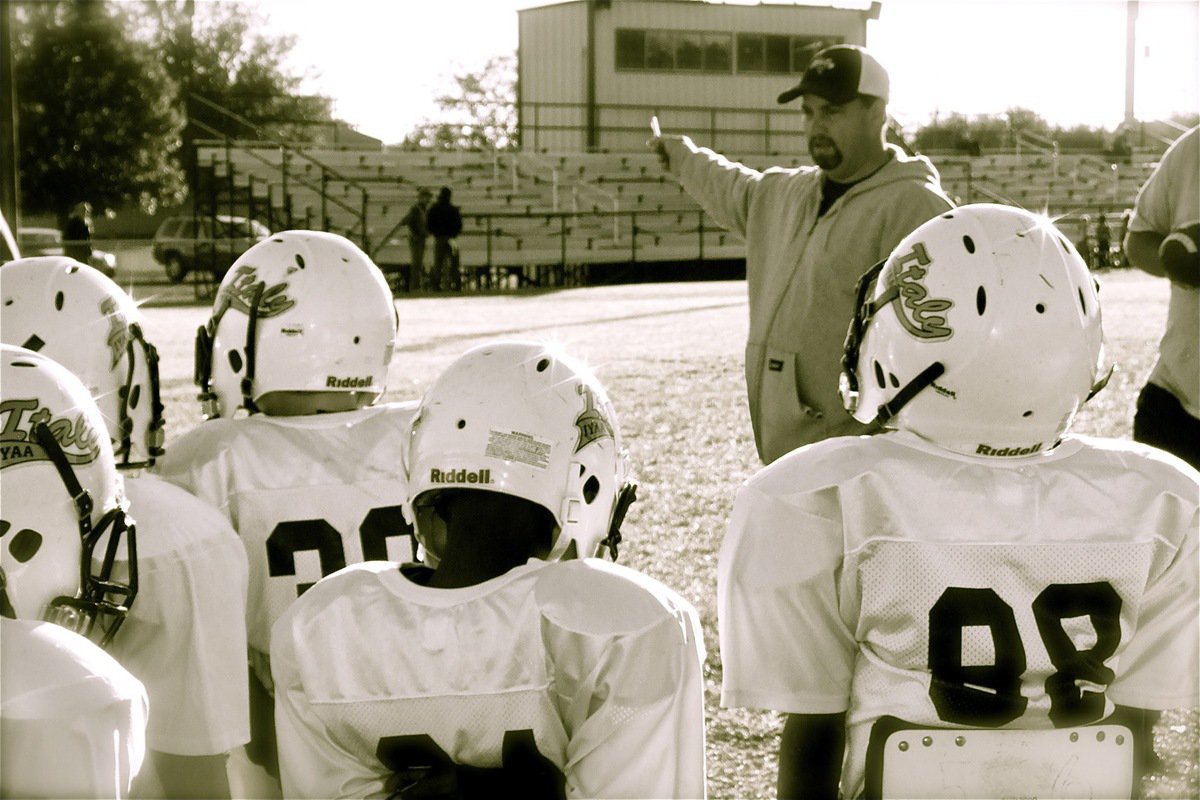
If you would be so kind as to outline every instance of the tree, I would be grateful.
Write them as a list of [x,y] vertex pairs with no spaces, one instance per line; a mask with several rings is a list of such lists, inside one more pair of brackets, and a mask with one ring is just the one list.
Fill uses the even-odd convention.
[[[186,107],[188,91],[205,99],[191,103],[190,115],[199,124],[190,134],[200,138],[211,137],[214,129],[239,138],[255,138],[260,134],[287,141],[320,141],[332,127],[332,102],[327,98],[299,93],[306,75],[293,74],[284,64],[296,41],[296,36],[266,36],[267,22],[260,13],[237,2],[188,2],[184,0],[152,0],[144,3],[140,36],[153,42],[178,89],[178,106]],[[250,126],[243,125],[212,107],[211,102],[248,121]]]
[[457,149],[500,150],[515,149],[517,142],[516,107],[516,60],[514,56],[494,56],[478,71],[459,74],[453,77],[455,86],[449,93],[438,97],[436,102],[447,118],[437,121],[424,121],[405,137],[403,146],[424,149],[453,150]]
[[940,119],[936,118],[928,124],[920,128],[915,137],[915,144],[920,151],[951,151],[962,149],[963,143],[972,140],[970,121],[963,115],[956,113],[952,113],[947,117]]
[[173,85],[148,45],[127,39],[128,15],[122,6],[86,0],[25,5],[19,9],[15,66],[18,102],[21,185],[25,209],[35,213],[55,212],[63,221],[71,204],[86,200],[102,211],[134,201],[149,211],[162,202],[179,202],[184,192],[183,174],[173,156],[179,147],[182,116],[173,104]]
[[1010,107],[1006,112],[1008,126],[1011,136],[1010,146],[1015,146],[1021,137],[1032,134],[1037,137],[1050,138],[1050,127],[1048,123],[1033,111],[1022,107]]

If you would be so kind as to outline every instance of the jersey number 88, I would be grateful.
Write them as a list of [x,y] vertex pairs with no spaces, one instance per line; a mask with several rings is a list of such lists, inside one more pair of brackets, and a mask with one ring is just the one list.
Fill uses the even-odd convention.
[[[929,643],[928,660],[931,677],[929,694],[941,720],[981,727],[999,727],[1023,715],[1029,700],[1020,693],[1022,675],[1026,669],[1026,654],[1012,607],[990,588],[948,587],[929,611]],[[1038,594],[1031,606],[1040,638],[1056,671],[1045,680],[1045,690],[1050,699],[1049,718],[1057,728],[1093,723],[1102,717],[1106,706],[1104,689],[1116,676],[1103,662],[1114,654],[1121,638],[1119,617],[1123,600],[1108,582],[1052,584]],[[968,666],[963,664],[963,628],[970,626],[989,627],[996,656],[993,664]],[[1078,649],[1063,625],[1066,619],[1089,616],[1095,632],[1095,643],[1088,649]],[[1094,685],[1099,691],[1082,688],[1080,683]]]

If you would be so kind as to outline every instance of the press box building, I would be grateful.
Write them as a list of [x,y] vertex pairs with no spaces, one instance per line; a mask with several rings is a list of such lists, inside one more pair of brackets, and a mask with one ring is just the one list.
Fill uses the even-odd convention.
[[665,131],[686,132],[701,143],[729,153],[790,153],[802,148],[797,105],[777,106],[776,95],[796,82],[817,49],[832,43],[866,44],[866,21],[879,18],[880,2],[861,8],[789,4],[742,5],[681,0],[572,0],[519,10],[517,105],[521,148],[533,152],[641,151],[649,134],[649,117],[656,113]]

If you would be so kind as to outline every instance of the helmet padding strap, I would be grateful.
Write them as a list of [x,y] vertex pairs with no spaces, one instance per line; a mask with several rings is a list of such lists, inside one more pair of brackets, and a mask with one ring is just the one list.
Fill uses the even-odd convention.
[[91,516],[94,506],[93,500],[89,492],[80,484],[64,454],[58,441],[45,423],[38,423],[32,426],[31,435],[41,447],[58,473],[75,507],[80,529],[81,538],[86,542],[92,531]]
[[929,386],[939,377],[945,373],[945,366],[940,362],[934,362],[924,369],[912,380],[898,391],[896,395],[889,401],[879,406],[874,424],[883,425],[898,414],[902,408],[920,392]]

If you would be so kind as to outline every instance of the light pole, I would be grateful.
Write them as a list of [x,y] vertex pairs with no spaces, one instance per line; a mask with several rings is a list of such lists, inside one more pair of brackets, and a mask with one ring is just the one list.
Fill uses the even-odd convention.
[[18,119],[14,69],[13,26],[14,3],[7,0],[0,0],[0,211],[15,233],[20,224],[20,198],[19,157],[17,123]]
[[1135,98],[1136,30],[1136,26],[1138,14],[1138,0],[1127,0],[1126,5],[1127,12],[1125,98],[1125,108],[1124,121],[1127,129],[1135,124],[1134,102]]

